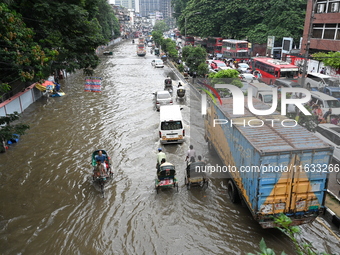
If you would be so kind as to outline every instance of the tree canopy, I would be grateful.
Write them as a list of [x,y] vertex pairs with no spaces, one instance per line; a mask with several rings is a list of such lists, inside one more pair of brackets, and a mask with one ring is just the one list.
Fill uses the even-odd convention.
[[97,47],[106,43],[113,38],[120,36],[118,21],[114,14],[112,7],[104,0],[59,0],[53,1],[37,0],[33,1],[19,0],[14,1],[6,1],[8,5],[4,4],[0,4],[0,44],[1,42],[0,52],[2,59],[6,59],[6,61],[1,61],[0,66],[1,82],[10,84],[19,78],[24,81],[37,81],[48,76],[55,70],[60,69],[64,69],[68,72],[73,72],[79,69],[93,69],[100,63],[95,51]]
[[325,53],[319,52],[321,53],[317,53],[313,54],[313,58],[324,63],[324,65],[329,66],[333,68],[339,69],[340,67],[340,52],[333,52]]
[[169,30],[169,27],[164,21],[160,20],[158,22],[157,20],[153,28],[153,29],[157,31],[164,32]]
[[303,32],[306,4],[306,0],[251,0],[247,1],[231,0],[172,0],[176,14],[173,14],[176,18],[182,34],[185,34],[185,19],[187,20],[186,24],[187,34],[203,37],[218,37],[240,39],[247,39],[254,43],[266,43],[268,35],[272,35],[279,39],[286,37],[293,37],[295,42],[299,42]]

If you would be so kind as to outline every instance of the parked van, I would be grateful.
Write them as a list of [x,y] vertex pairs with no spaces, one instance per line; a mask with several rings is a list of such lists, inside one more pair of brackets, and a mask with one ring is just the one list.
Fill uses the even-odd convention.
[[162,144],[179,143],[183,143],[184,141],[185,133],[183,121],[181,112],[182,108],[178,105],[164,105],[160,107],[160,116],[159,131],[160,143]]
[[311,103],[314,104],[320,105],[324,115],[329,109],[332,109],[332,113],[331,116],[336,115],[340,115],[340,101],[336,98],[318,91],[311,91]]
[[315,135],[328,144],[334,147],[333,156],[333,158],[340,162],[340,128],[338,125],[330,124],[326,123],[328,124],[320,124],[316,127],[315,131]]
[[328,75],[317,73],[308,73],[306,78],[305,83],[308,89],[316,88],[317,90],[326,86],[329,86],[334,87],[339,86],[339,79],[336,78]]

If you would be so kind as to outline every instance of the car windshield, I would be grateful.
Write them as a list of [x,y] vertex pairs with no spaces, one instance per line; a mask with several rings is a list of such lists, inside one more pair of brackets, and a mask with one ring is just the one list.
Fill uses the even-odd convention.
[[336,98],[340,98],[340,92],[332,92],[332,96]]
[[217,66],[220,67],[226,67],[225,63],[221,62],[223,63],[217,63]]
[[159,94],[157,95],[158,99],[170,99],[171,98],[170,94],[168,94],[164,93],[165,94],[161,93],[163,94]]
[[326,105],[323,107],[328,108],[340,108],[340,101],[336,100],[326,100],[325,103]]
[[239,66],[243,68],[247,68],[250,66],[247,64],[243,63],[239,63]]
[[272,95],[264,95],[263,98],[264,103],[272,103],[273,99],[272,101],[273,97]]
[[161,123],[161,130],[175,130],[182,129],[182,122],[180,121],[166,121]]

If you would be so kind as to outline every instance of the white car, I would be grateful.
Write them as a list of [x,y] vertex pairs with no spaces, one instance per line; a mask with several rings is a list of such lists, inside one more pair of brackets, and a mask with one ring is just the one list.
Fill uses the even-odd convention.
[[162,60],[160,59],[154,59],[153,61],[152,59],[151,65],[155,67],[155,68],[159,68],[157,67],[162,68],[164,67],[164,64]]
[[339,162],[340,162],[340,126],[333,124],[326,123],[324,124],[320,124],[316,127],[315,131],[315,135],[325,142],[326,143],[334,147],[333,156],[333,158]]
[[161,105],[172,105],[173,103],[172,97],[170,93],[167,91],[158,91],[152,94],[154,94],[154,99],[156,110],[159,111]]
[[248,64],[244,63],[239,63],[238,66],[237,70],[241,73],[244,73],[245,72],[250,68]]
[[246,81],[251,82],[255,80],[257,80],[257,79],[253,74],[249,73],[243,73],[239,75],[239,76],[241,80],[242,81]]

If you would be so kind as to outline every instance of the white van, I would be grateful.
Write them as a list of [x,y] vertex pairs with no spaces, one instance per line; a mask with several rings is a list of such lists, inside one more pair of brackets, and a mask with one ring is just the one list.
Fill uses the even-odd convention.
[[160,108],[160,116],[159,131],[160,143],[162,144],[179,143],[183,143],[185,134],[184,126],[181,112],[182,108],[178,105],[162,105]]
[[321,92],[315,91],[311,91],[311,100],[313,104],[315,104],[320,105],[324,115],[329,109],[332,109],[332,115],[340,115],[340,101],[336,98]]
[[335,86],[333,87],[339,86],[339,79],[336,78],[328,75],[317,73],[308,73],[306,77],[305,83],[308,89],[315,88],[319,89],[323,88],[327,86]]

